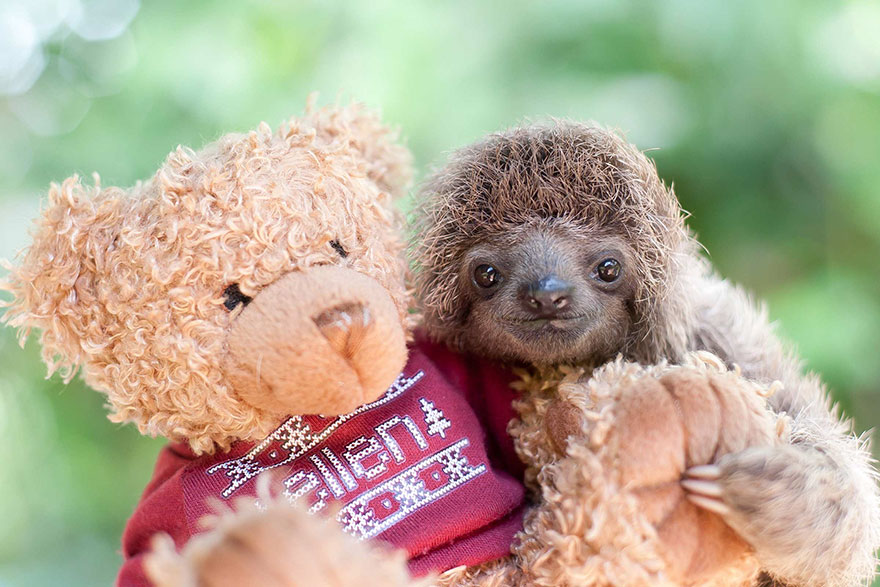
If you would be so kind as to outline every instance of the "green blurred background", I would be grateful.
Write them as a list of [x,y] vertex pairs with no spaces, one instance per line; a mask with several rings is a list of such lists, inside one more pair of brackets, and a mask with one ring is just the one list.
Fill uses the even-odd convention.
[[[0,257],[11,258],[27,241],[27,231],[51,180],[99,171],[105,184],[128,185],[151,174],[176,144],[198,146],[226,131],[250,129],[263,119],[273,124],[301,111],[309,91],[320,90],[324,104],[342,94],[381,107],[387,120],[401,127],[422,173],[446,151],[529,117],[555,116],[597,120],[620,128],[655,159],[662,176],[674,186],[719,271],[765,298],[782,333],[797,345],[811,368],[821,372],[861,431],[880,421],[880,119],[880,5],[875,1],[754,0],[506,2],[447,1],[275,2],[139,0],[1,0],[0,5]],[[34,340],[20,351],[11,330],[0,328],[0,434],[6,443],[0,467],[0,586],[110,584],[120,560],[117,551],[122,527],[149,476],[161,441],[141,438],[134,429],[106,421],[101,397],[78,382],[65,386],[56,378],[46,381]]]

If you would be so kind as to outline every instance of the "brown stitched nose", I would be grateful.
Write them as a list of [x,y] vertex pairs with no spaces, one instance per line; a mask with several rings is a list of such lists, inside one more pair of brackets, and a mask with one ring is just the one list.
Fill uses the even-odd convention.
[[329,342],[331,347],[347,360],[352,360],[359,350],[362,344],[371,323],[369,309],[358,303],[351,303],[334,307],[318,314],[312,318],[319,330]]

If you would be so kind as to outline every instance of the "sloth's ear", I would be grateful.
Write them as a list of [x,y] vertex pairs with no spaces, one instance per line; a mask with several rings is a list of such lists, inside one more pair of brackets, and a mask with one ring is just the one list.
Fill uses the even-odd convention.
[[59,184],[51,184],[47,202],[35,224],[32,243],[21,255],[19,265],[5,264],[10,272],[0,284],[0,288],[12,294],[12,299],[3,301],[2,305],[8,309],[1,320],[18,329],[22,344],[33,327],[42,330],[43,357],[49,368],[49,373],[59,369],[68,381],[74,374],[86,352],[84,348],[89,332],[100,328],[100,306],[96,297],[96,283],[105,267],[105,255],[112,247],[119,230],[122,189],[114,188],[102,190],[96,174],[94,186],[85,187],[76,175]]

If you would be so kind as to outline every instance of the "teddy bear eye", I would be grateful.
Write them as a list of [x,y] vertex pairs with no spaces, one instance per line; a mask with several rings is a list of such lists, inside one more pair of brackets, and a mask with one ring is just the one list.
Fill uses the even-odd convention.
[[343,258],[347,258],[348,253],[345,249],[336,239],[330,242],[331,247]]
[[228,311],[233,311],[239,304],[246,306],[252,301],[251,297],[247,296],[240,291],[238,284],[230,284],[224,291],[224,298],[225,296],[224,305]]

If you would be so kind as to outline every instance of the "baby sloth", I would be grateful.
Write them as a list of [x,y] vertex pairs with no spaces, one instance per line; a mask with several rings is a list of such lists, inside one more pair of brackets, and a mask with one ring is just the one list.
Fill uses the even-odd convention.
[[854,436],[850,422],[840,418],[818,378],[802,373],[799,359],[787,351],[774,334],[765,313],[744,291],[719,277],[699,253],[699,245],[684,224],[684,216],[674,193],[661,182],[651,161],[612,131],[577,123],[559,122],[518,128],[494,135],[459,151],[427,183],[416,209],[415,244],[416,283],[428,332],[454,348],[511,362],[545,366],[566,363],[595,367],[618,355],[646,364],[680,360],[689,351],[708,350],[760,383],[781,382],[783,386],[770,400],[773,410],[791,417],[791,444],[751,448],[721,457],[712,465],[698,468],[682,483],[695,503],[718,514],[754,548],[764,570],[764,585],[854,585],[874,576],[874,551],[880,544],[880,516],[876,478],[866,440]]

